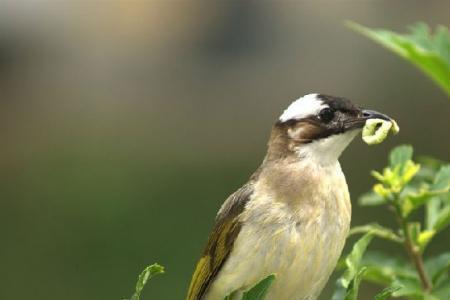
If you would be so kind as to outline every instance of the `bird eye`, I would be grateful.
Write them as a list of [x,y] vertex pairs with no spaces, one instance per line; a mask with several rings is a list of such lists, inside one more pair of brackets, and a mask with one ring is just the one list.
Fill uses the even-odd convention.
[[319,112],[319,116],[320,120],[326,123],[330,122],[334,117],[334,111],[332,109],[328,108],[324,108]]

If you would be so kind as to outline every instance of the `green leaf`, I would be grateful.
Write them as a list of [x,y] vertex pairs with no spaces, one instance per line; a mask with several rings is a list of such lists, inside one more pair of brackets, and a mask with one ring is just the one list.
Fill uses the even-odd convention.
[[426,208],[426,213],[425,218],[427,229],[431,230],[435,230],[437,232],[441,231],[447,227],[450,223],[450,165],[443,165],[436,174],[433,182],[430,187],[430,190],[436,195],[432,199],[428,201]]
[[361,260],[366,249],[369,244],[373,238],[373,233],[367,233],[357,241],[354,245],[350,254],[346,257],[345,261],[347,269],[342,277],[343,279],[344,287],[348,287],[351,280],[355,277],[361,266]]
[[450,165],[444,165],[446,166],[442,166],[436,175],[435,180],[431,188],[432,190],[439,191],[449,191],[450,187]]
[[334,300],[356,300],[359,288],[360,283],[366,270],[366,268],[361,265],[361,261],[364,253],[368,245],[373,238],[373,233],[367,233],[355,243],[350,253],[345,260],[346,269],[343,275],[339,278],[337,282],[337,286],[332,298]]
[[430,191],[428,187],[423,187],[419,189],[412,188],[409,186],[404,189],[401,195],[401,205],[402,215],[405,217],[409,215],[413,211],[420,207],[429,201],[431,201],[435,196],[448,192],[445,190],[441,190],[435,189]]
[[[416,179],[418,183],[425,183],[429,182],[431,183],[434,179],[437,172],[438,171],[432,168],[428,165],[424,165],[424,161],[423,159],[417,158],[418,163],[422,166],[421,167],[420,171],[416,174],[415,179]],[[426,164],[428,162],[426,161],[425,161]]]
[[141,273],[138,278],[135,289],[135,293],[133,295],[130,299],[131,300],[138,300],[140,299],[140,295],[142,291],[148,280],[155,276],[156,275],[165,273],[164,272],[164,267],[156,263],[154,264],[146,267]]
[[417,174],[420,169],[420,165],[419,164],[415,164],[413,161],[409,160],[402,166],[402,167],[400,170],[401,181],[402,185],[404,185],[411,181],[412,178]]
[[446,206],[439,212],[436,218],[435,222],[433,226],[434,230],[438,232],[441,231],[447,227],[450,223],[450,206]]
[[444,161],[438,159],[430,156],[424,155],[419,155],[416,160],[422,165],[425,166],[433,171],[433,174],[435,174],[441,167],[444,163]]
[[390,240],[398,243],[402,243],[403,239],[390,229],[382,226],[376,223],[373,223],[369,224],[360,226],[356,226],[350,229],[349,235],[353,235],[354,234],[371,232],[374,236],[384,239]]
[[434,192],[437,197],[432,198],[432,200],[428,201],[426,209],[426,221],[427,229],[432,230],[439,232],[446,228],[450,223],[450,204],[448,200],[450,197],[450,165],[443,165],[439,170],[436,175],[435,179],[430,188]]
[[410,145],[400,145],[391,150],[389,157],[389,163],[391,168],[394,168],[398,166],[402,166],[406,164],[406,162],[412,160],[413,152],[413,147]]
[[[275,279],[277,275],[273,274],[272,274],[263,279],[251,288],[243,293],[241,299],[242,300],[263,300],[266,295],[269,288]],[[238,291],[233,291],[232,293],[224,298],[224,300],[230,300],[235,298]]]
[[342,278],[339,278],[336,282],[336,284],[334,292],[332,296],[332,300],[343,300],[345,297],[347,292],[347,288],[343,286],[342,282]]
[[[437,256],[430,258],[425,261],[425,266],[426,270],[432,281],[433,285],[437,286],[440,281],[442,281],[442,277],[447,277],[446,274],[450,269],[450,252],[446,252]],[[450,282],[447,283],[450,285]]]
[[392,296],[392,295],[394,292],[399,290],[401,288],[398,286],[392,286],[384,289],[373,298],[373,300],[385,300]]
[[386,173],[391,170],[389,169],[385,169],[382,175],[380,172],[376,171],[371,171],[371,175],[376,179],[381,182],[385,182],[387,179],[386,180],[386,176],[387,178]]
[[406,297],[411,299],[424,300],[439,300],[438,298],[423,291],[420,281],[416,278],[402,278],[400,277],[395,279],[392,285],[394,287],[398,287],[398,290],[391,294],[395,297]]
[[335,292],[332,297],[332,300],[356,300],[358,299],[359,287],[364,276],[365,270],[366,272],[366,267],[361,267],[354,277],[349,283],[348,287],[346,288],[343,286],[342,281],[342,277],[340,281],[339,279],[336,285],[338,285]]
[[380,197],[384,199],[390,199],[390,197],[392,193],[391,189],[387,188],[382,184],[375,184],[373,187],[373,192]]
[[425,218],[426,228],[429,230],[433,229],[434,227],[440,211],[441,200],[437,197],[434,197],[426,203]]
[[369,281],[375,283],[388,286],[392,284],[393,280],[397,277],[409,278],[413,278],[413,279],[417,277],[416,271],[412,267],[409,262],[402,257],[398,257],[390,255],[385,254],[380,252],[373,252],[371,251],[366,253],[363,259],[362,264],[368,268],[365,274],[364,279]]
[[435,235],[437,232],[434,230],[425,230],[421,232],[420,233],[417,239],[417,243],[420,248],[420,252],[423,253],[426,247]]
[[431,34],[429,27],[425,24],[421,23],[412,26],[409,34],[400,34],[385,30],[374,30],[349,21],[347,25],[355,31],[367,37],[385,47],[416,66],[427,75],[450,96],[450,35],[447,28],[439,25],[435,31],[435,35]]
[[449,205],[450,205],[450,192],[445,194],[439,196],[439,197],[441,200],[442,205],[446,206]]
[[385,199],[379,195],[373,192],[369,192],[364,194],[358,199],[358,203],[363,206],[377,206],[386,203]]
[[435,298],[431,300],[437,299],[440,300],[446,299],[449,299],[450,291],[450,284],[446,283],[448,284],[440,286],[433,290],[432,295]]
[[262,280],[249,290],[245,292],[244,292],[243,296],[241,300],[260,300],[264,299],[265,295],[266,295],[269,288],[275,279],[276,275],[272,274]]
[[[437,173],[433,182],[430,187],[430,191],[427,192],[426,207],[425,218],[426,228],[429,230],[433,230],[437,232],[441,231],[447,227],[450,223],[450,203],[447,201],[450,197],[449,189],[450,191],[450,165],[446,165],[441,167]],[[419,203],[423,201],[418,201]]]
[[361,267],[353,279],[350,283],[347,289],[346,296],[345,294],[344,300],[356,300],[358,299],[359,287],[366,269],[365,267]]

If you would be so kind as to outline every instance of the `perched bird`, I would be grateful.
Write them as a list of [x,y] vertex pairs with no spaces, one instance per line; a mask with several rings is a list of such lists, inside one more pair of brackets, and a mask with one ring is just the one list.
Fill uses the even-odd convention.
[[334,268],[343,248],[349,229],[351,214],[351,206],[347,182],[337,159],[365,124],[366,120],[373,118],[391,120],[386,115],[373,111],[360,109],[345,98],[316,94],[309,94],[293,102],[281,115],[272,128],[267,153],[261,165],[245,184],[226,200],[217,214],[214,227],[193,275],[186,300],[222,300],[233,292],[231,299],[241,299],[242,293],[270,274],[276,274],[276,279],[269,289],[266,300],[312,300],[318,297]]

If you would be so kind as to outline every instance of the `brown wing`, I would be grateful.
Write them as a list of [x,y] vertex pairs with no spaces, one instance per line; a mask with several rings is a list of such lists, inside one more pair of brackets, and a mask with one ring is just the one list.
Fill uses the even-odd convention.
[[208,289],[227,259],[233,247],[236,238],[240,230],[241,226],[238,218],[244,209],[253,191],[252,184],[249,183],[230,196],[225,202],[217,215],[215,224],[212,232],[209,237],[207,245],[195,269],[190,285],[188,293],[187,300],[201,300],[206,293]]

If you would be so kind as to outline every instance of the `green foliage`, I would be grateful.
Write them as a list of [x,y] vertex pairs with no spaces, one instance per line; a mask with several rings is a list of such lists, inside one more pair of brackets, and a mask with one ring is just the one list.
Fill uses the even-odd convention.
[[374,235],[370,232],[367,233],[360,239],[355,243],[352,250],[345,260],[346,269],[342,276],[338,280],[336,284],[337,288],[331,300],[356,300],[357,298],[360,283],[367,268],[367,267],[361,265],[361,261],[364,253],[368,245],[371,241]]
[[372,223],[366,225],[353,227],[350,231],[350,235],[361,233],[366,233],[370,232],[375,236],[393,241],[398,243],[402,243],[403,241],[402,237],[398,236],[394,231],[388,228],[382,226],[376,223]]
[[384,289],[374,297],[374,300],[384,300],[390,298],[394,292],[398,291],[401,288],[399,287],[391,286],[393,287],[388,287]]
[[[404,145],[396,148],[391,152],[389,159],[389,167],[386,167],[382,172],[372,171],[372,175],[380,182],[374,185],[372,194],[364,195],[360,203],[367,204],[367,198],[372,197],[378,199],[377,202],[371,202],[370,205],[376,205],[387,204],[394,208],[400,215],[401,218],[407,218],[412,213],[424,205],[430,206],[427,210],[427,226],[422,230],[421,223],[413,222],[407,225],[407,229],[411,235],[414,246],[415,244],[422,252],[436,234],[446,228],[450,223],[450,205],[440,198],[444,199],[448,196],[450,188],[450,165],[444,165],[436,172],[431,176],[431,182],[415,181],[411,182],[414,177],[419,171],[421,166],[412,161],[412,147]],[[377,236],[396,241],[401,241],[392,232],[378,225],[377,229],[378,233]]]
[[[272,274],[263,279],[249,290],[244,292],[241,298],[241,300],[263,300],[266,295],[269,288],[275,279],[276,275]],[[232,299],[232,296],[237,292],[233,292],[231,295],[227,296],[224,300],[228,300]]]
[[138,300],[140,299],[140,295],[142,291],[148,280],[155,276],[156,275],[165,273],[164,272],[164,267],[160,265],[155,263],[145,268],[138,277],[137,283],[136,284],[135,291],[130,300]]
[[[134,293],[129,300],[140,300],[140,296],[142,291],[148,280],[156,275],[164,273],[164,267],[160,265],[155,263],[145,268],[138,277]],[[254,286],[247,291],[243,293],[241,300],[263,300],[269,288],[275,279],[276,275],[271,274],[259,282]],[[234,291],[231,295],[227,296],[224,300],[230,300],[235,293]]]
[[365,280],[381,285],[386,286],[391,286],[396,277],[407,278],[416,278],[416,272],[413,267],[405,258],[384,254],[386,253],[368,251],[364,257],[362,264],[368,268],[365,275]]
[[[378,181],[374,185],[372,191],[363,195],[359,201],[360,205],[373,206],[384,205],[394,212],[394,217],[397,221],[399,227],[395,230],[374,223],[355,227],[350,230],[350,234],[366,234],[355,245],[352,251],[346,260],[346,271],[339,281],[333,300],[350,299],[356,299],[359,283],[364,280],[386,287],[373,299],[387,299],[391,297],[402,297],[416,300],[439,300],[450,299],[450,281],[449,277],[450,263],[450,252],[426,259],[423,258],[423,252],[436,235],[450,225],[450,166],[428,159],[423,161],[421,165],[413,161],[413,148],[408,145],[402,145],[393,149],[390,154],[388,166],[381,171],[372,171],[372,175]],[[382,253],[369,251],[363,256],[368,242],[373,236],[400,244],[406,249],[408,258],[396,257]],[[425,213],[415,213],[423,208]]]
[[446,282],[444,281],[449,280],[449,276],[448,272],[450,269],[450,252],[446,252],[441,254],[434,257],[430,258],[425,262],[425,266],[430,277],[432,279],[432,283],[437,286],[441,283]]
[[347,22],[349,27],[378,43],[410,62],[420,69],[431,78],[436,83],[450,96],[450,35],[448,29],[443,26],[437,26],[433,35],[427,24],[419,23],[411,26],[409,34],[401,34],[386,30],[377,30],[368,28],[352,22]]
[[275,275],[272,274],[267,277],[261,281],[248,291],[244,292],[243,296],[241,300],[260,300],[264,299],[265,295],[266,295],[269,288],[275,279]]

